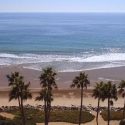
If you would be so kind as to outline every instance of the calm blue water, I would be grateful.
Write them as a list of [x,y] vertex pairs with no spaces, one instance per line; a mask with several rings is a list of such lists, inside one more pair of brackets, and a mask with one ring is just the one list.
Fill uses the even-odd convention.
[[69,14],[61,13],[4,13],[0,13],[0,66],[7,65],[16,65],[21,64],[25,68],[40,69],[49,65],[55,67],[59,71],[71,71],[88,69],[99,68],[114,67],[121,66],[125,65],[125,14],[89,14],[67,13]]

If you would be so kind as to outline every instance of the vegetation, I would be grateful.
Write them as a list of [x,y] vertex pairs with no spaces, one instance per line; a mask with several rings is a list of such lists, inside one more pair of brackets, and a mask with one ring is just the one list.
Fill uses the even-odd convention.
[[88,79],[88,75],[87,75],[83,72],[82,72],[78,75],[80,76],[76,76],[73,81],[73,85],[72,83],[71,88],[76,88],[74,87],[81,89],[81,102],[79,116],[79,125],[81,124],[82,117],[82,113],[83,99],[83,89],[86,88],[87,89],[88,84],[90,84],[89,80]]
[[109,81],[108,82],[104,84],[103,95],[105,96],[103,98],[108,100],[108,125],[110,124],[110,105],[113,105],[113,99],[116,100],[117,100],[117,89],[115,84],[111,84],[113,83]]
[[104,84],[102,80],[101,82],[97,83],[96,84],[95,88],[93,90],[93,95],[92,96],[96,98],[94,99],[98,99],[97,113],[96,117],[96,121],[97,125],[98,125],[98,117],[100,109],[100,100],[104,101],[105,100],[104,89]]
[[[78,116],[79,112],[78,110],[57,110],[55,111],[51,111],[50,120],[50,122],[64,122],[73,123],[77,124],[79,120]],[[38,109],[25,109],[26,115],[27,125],[35,125],[37,123],[43,123],[45,119],[44,111],[36,110]],[[82,111],[82,114],[84,118],[82,118],[81,122],[84,123],[92,121],[92,120],[96,117],[88,112]],[[14,120],[15,123],[19,123],[20,121],[20,112],[18,110],[14,110],[9,113],[11,113],[16,115],[15,119]]]
[[39,96],[36,97],[36,100],[39,101],[43,100],[44,101],[44,105],[45,121],[45,125],[48,125],[48,123],[50,119],[51,103],[52,100],[53,102],[53,95],[52,91],[54,87],[54,89],[58,87],[57,86],[55,81],[56,71],[55,73],[51,67],[47,67],[49,68],[43,69],[43,70],[40,77],[40,84],[42,88],[41,93],[40,91]]
[[119,92],[122,96],[124,98],[124,102],[123,113],[123,119],[125,119],[125,81],[123,79],[120,83],[118,89],[119,87]]
[[[110,120],[121,120],[123,116],[122,112],[120,111],[112,111],[114,110],[110,111]],[[102,114],[102,118],[106,121],[108,120],[108,112],[109,111],[105,110],[103,112],[102,110],[101,116]]]
[[22,125],[26,125],[25,116],[23,102],[24,104],[24,100],[26,100],[30,98],[32,98],[32,96],[29,90],[30,83],[26,84],[24,83],[23,76],[20,75],[19,72],[13,72],[15,73],[11,73],[11,75],[7,75],[8,81],[9,81],[9,85],[11,88],[9,95],[9,101],[14,100],[12,99],[18,100],[19,108],[19,109],[21,113],[22,123]]

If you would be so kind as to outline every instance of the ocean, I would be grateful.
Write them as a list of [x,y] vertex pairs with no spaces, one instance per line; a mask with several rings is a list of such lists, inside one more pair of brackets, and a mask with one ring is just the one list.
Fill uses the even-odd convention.
[[123,13],[62,13],[0,13],[0,66],[21,65],[25,68],[40,70],[45,67],[51,66],[60,72],[68,72],[81,71],[95,69],[104,68],[125,66],[125,14]]

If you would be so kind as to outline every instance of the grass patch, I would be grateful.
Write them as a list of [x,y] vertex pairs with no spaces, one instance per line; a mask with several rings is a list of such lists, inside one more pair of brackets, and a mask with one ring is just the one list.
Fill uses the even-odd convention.
[[[123,112],[121,111],[111,111],[110,114],[110,120],[122,120],[123,118]],[[101,116],[102,114],[102,118],[106,121],[108,120],[108,111],[106,110],[104,111],[102,111]]]
[[[78,118],[79,114],[79,112],[77,111],[56,111],[51,113],[50,121],[53,122],[65,122],[74,123],[78,123],[79,116]],[[94,118],[94,116],[88,112],[82,112],[82,123],[85,123],[93,120]]]
[[[75,110],[74,111],[68,110],[63,110],[65,111],[59,110],[55,111],[52,111],[50,117],[50,122],[63,122],[74,123],[78,123],[78,121],[79,111]],[[37,123],[43,123],[44,121],[44,112],[36,109],[25,109],[26,117],[27,121],[27,125],[35,125]],[[96,117],[88,112],[83,111],[82,114],[82,123],[84,123],[92,121],[92,120]],[[14,111],[9,112],[13,114],[16,116],[14,120],[12,120],[16,123],[20,124],[20,114],[18,110]]]

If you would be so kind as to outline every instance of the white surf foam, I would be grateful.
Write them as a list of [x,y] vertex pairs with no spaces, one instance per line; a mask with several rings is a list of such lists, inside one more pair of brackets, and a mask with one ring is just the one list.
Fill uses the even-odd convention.
[[37,62],[35,63],[40,62],[48,62],[59,61],[80,62],[106,62],[121,61],[125,61],[125,53],[110,53],[99,55],[76,55],[78,56],[72,55],[73,56],[65,55],[46,55],[30,54],[22,54],[18,55],[12,54],[1,53],[0,56],[0,61],[3,60],[9,61],[11,60],[16,61],[18,60],[23,62],[21,63],[25,62],[24,63],[28,62],[27,63],[29,62],[30,63],[32,62],[33,63]]
[[[15,54],[1,53],[0,56],[0,65],[12,65],[23,64],[25,65],[24,68],[28,68],[37,70],[41,70],[41,65],[35,65],[38,64],[50,64],[54,63],[55,68],[56,66],[56,62],[58,62],[57,64],[59,68],[63,72],[67,72],[67,71],[71,72],[85,70],[97,69],[101,68],[105,68],[116,67],[125,66],[125,53],[108,53],[100,55],[85,54],[73,55],[49,55],[31,54]],[[78,68],[76,64],[82,65],[87,64],[87,67],[82,66],[82,68]],[[65,63],[67,67],[63,66],[64,68],[63,70],[61,66],[65,64],[63,63]],[[104,61],[104,65],[103,63]]]
[[108,53],[106,54],[101,55],[97,55],[95,56],[89,57],[83,60],[83,62],[106,62],[119,61],[125,61],[125,53]]

